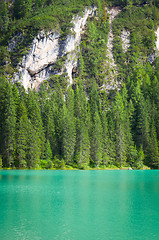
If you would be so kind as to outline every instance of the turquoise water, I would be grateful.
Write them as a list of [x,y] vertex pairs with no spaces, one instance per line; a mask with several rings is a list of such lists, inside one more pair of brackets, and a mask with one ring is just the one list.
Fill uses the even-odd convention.
[[53,171],[49,170],[37,171],[32,170],[28,171],[13,170],[11,171],[0,171],[0,240],[28,239],[35,240],[33,239],[49,240],[53,239],[62,240],[137,240],[159,240],[159,171],[120,171],[116,170],[110,171]]

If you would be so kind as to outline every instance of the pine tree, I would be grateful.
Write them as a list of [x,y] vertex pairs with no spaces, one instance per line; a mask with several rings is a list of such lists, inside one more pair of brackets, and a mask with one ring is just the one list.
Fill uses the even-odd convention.
[[8,82],[6,79],[0,79],[0,106],[1,118],[0,123],[1,131],[1,142],[0,147],[1,145],[1,151],[3,159],[3,166],[8,167],[13,167],[14,165],[14,159],[16,147],[15,141],[16,121],[16,111],[15,104],[13,96],[12,87]]
[[26,137],[27,134],[25,126],[25,121],[22,117],[18,125],[17,138],[17,158],[16,163],[17,167],[21,168],[25,168],[27,166],[26,159],[27,140]]
[[38,134],[32,125],[30,121],[28,121],[27,128],[27,136],[28,134],[27,140],[27,144],[26,157],[27,167],[30,168],[34,168],[39,167],[40,163],[41,151],[40,152],[39,138]]
[[159,153],[158,144],[156,131],[155,126],[154,120],[152,118],[152,121],[150,129],[150,140],[147,153],[146,159],[146,163],[153,168],[159,168]]
[[54,96],[49,90],[51,89],[46,89],[46,88],[45,84],[41,84],[39,93],[39,98],[41,114],[43,123],[46,140],[46,142],[49,141],[53,155],[56,155],[57,143],[56,139],[55,126],[55,105],[55,101]]
[[51,146],[49,140],[47,140],[45,144],[45,151],[44,155],[46,162],[47,160],[46,168],[52,168],[53,166],[52,157],[52,153]]
[[7,7],[6,1],[2,0],[0,0],[0,32],[4,32],[8,30],[7,29],[9,24],[9,19]]
[[73,160],[75,148],[76,136],[75,120],[74,111],[74,93],[71,87],[69,87],[66,94],[66,104],[64,104],[64,108],[63,127],[63,153],[64,159],[66,164],[71,165],[73,165]]
[[79,168],[84,169],[88,167],[90,159],[90,144],[88,130],[84,123],[83,126],[81,122],[80,127],[80,129],[78,131],[79,135],[77,137],[76,149],[75,156],[75,160],[77,163]]
[[40,88],[38,94],[39,104],[41,112],[42,121],[44,122],[45,120],[46,115],[44,114],[46,114],[45,110],[45,106],[48,101],[50,98],[49,90],[47,90],[45,85],[43,82],[40,86]]
[[100,112],[100,107],[99,96],[97,91],[97,87],[96,83],[93,83],[91,91],[89,95],[89,99],[90,115],[90,134],[89,132],[90,138],[90,143],[91,149],[90,147],[91,153],[91,158],[93,165],[95,165],[97,167],[102,163],[103,147],[102,127],[102,125],[99,112]]
[[75,107],[76,127],[76,137],[75,156],[75,161],[78,165],[79,168],[85,168],[89,165],[90,157],[90,144],[88,130],[88,123],[87,108],[87,104],[86,95],[84,92],[82,83],[80,81],[79,86],[76,86],[75,95]]
[[156,130],[157,136],[158,139],[159,137],[159,93],[158,95],[159,91],[159,82],[156,76],[154,76],[152,81],[151,96],[153,108],[153,116],[155,123]]
[[56,154],[57,150],[57,142],[55,130],[55,122],[53,108],[52,104],[53,102],[49,99],[48,99],[45,104],[43,114],[43,121],[45,134],[46,140],[48,140],[50,144],[52,152],[54,156],[58,154]]
[[107,116],[108,122],[108,130],[110,141],[110,152],[111,164],[115,165],[116,163],[116,132],[115,127],[116,125],[114,119],[114,115],[112,109],[112,105],[108,112]]
[[145,157],[143,150],[143,148],[141,144],[138,152],[138,156],[137,160],[135,164],[135,167],[138,168],[138,169],[143,167],[143,164]]
[[137,129],[136,133],[137,133],[135,137],[136,139],[137,144],[139,147],[141,143],[142,144],[144,152],[147,151],[148,151],[148,147],[150,139],[150,125],[149,127],[150,119],[150,113],[149,111],[151,107],[149,105],[149,100],[145,100],[141,95],[141,97],[138,103],[137,108]]
[[52,159],[52,153],[50,144],[49,140],[47,140],[45,146],[45,159],[48,161]]
[[132,124],[133,138],[135,143],[137,147],[138,150],[142,144],[142,146],[145,156],[147,154],[149,150],[150,136],[150,114],[152,106],[149,98],[145,99],[141,90],[141,85],[140,81],[137,81],[134,85],[132,93],[132,97],[134,105],[135,110],[134,113]]
[[94,81],[92,85],[91,91],[89,95],[89,100],[90,112],[93,119],[94,113],[95,115],[96,110],[99,111],[100,111],[100,104],[99,97],[97,89],[97,85],[95,81]]
[[125,114],[123,100],[121,95],[118,91],[115,98],[115,101],[113,105],[113,109],[112,109],[114,117],[115,123],[116,141],[116,158],[117,164],[121,165],[119,166],[121,167],[124,163],[125,165],[126,159],[127,147],[126,143],[125,124]]
[[42,119],[41,116],[41,112],[39,103],[39,99],[37,94],[35,90],[30,90],[28,93],[27,105],[28,113],[28,117],[30,120],[32,125],[38,136],[38,140],[39,144],[40,154],[41,158],[43,158],[44,150],[45,136],[44,132]]
[[3,165],[2,162],[2,156],[0,154],[0,169],[1,169]]
[[142,82],[142,87],[143,93],[145,97],[150,96],[151,86],[151,82],[150,78],[148,74],[147,73],[144,77],[143,84]]
[[101,106],[101,119],[103,132],[102,137],[103,135],[103,165],[107,166],[112,164],[113,160],[113,155],[112,157],[111,150],[112,144],[109,136],[108,127],[107,112],[109,108],[108,104],[108,100],[107,97],[106,92],[103,92],[102,96],[101,99],[102,97]]
[[32,10],[32,0],[28,0],[27,2],[24,0],[15,0],[14,3],[13,14],[13,18],[14,16],[17,20],[18,19],[22,18],[28,15]]
[[40,0],[34,0],[35,2],[35,9],[37,9],[44,6],[45,5],[45,1],[47,0],[42,1]]
[[18,110],[19,114],[20,114],[19,119],[17,123],[17,129],[16,140],[17,150],[16,163],[17,167],[21,168],[25,168],[27,165],[26,159],[27,149],[27,140],[28,134],[27,129],[28,121],[27,112],[23,102],[21,102]]
[[15,0],[14,3],[13,13],[13,17],[15,17],[17,19],[21,18],[25,16],[25,0]]
[[124,117],[123,128],[125,132],[126,146],[126,154],[127,162],[131,165],[133,165],[134,161],[136,161],[137,154],[137,150],[135,145],[133,139],[131,131],[131,122],[134,112],[134,107],[132,101],[128,102],[128,97],[127,90],[125,84],[123,84],[123,87],[121,93],[123,103],[124,107]]
[[94,116],[93,116],[91,132],[91,137],[90,135],[91,143],[91,159],[92,159],[94,164],[96,167],[100,166],[102,162],[103,148],[102,130],[102,126],[100,117],[98,112],[96,109]]
[[64,103],[64,99],[62,91],[60,87],[58,86],[55,92],[53,92],[51,99],[52,99],[53,105],[54,118],[55,126],[55,133],[57,145],[56,150],[57,151],[53,152],[54,156],[57,156],[57,158],[61,158],[63,154],[63,130],[64,126],[63,121],[64,109],[63,107]]

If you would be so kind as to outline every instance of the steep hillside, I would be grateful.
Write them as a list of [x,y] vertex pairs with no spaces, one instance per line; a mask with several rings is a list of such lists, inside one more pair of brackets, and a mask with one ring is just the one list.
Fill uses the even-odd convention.
[[159,63],[158,51],[159,47],[159,5],[157,1],[120,1],[90,0],[86,1],[64,0],[44,1],[36,0],[24,1],[26,0],[4,1],[0,0],[0,167],[35,168],[41,167],[46,168],[62,168],[70,166],[85,169],[89,167],[122,167],[143,168],[144,164],[152,168],[159,168],[159,151],[158,147],[159,131],[159,73],[158,69]]

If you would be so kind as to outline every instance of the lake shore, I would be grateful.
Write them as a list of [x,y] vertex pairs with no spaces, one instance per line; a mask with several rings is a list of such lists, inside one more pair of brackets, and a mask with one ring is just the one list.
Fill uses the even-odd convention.
[[0,170],[85,170],[83,171],[92,170],[150,170],[152,169],[147,166],[143,166],[143,168],[138,169],[134,169],[130,167],[125,166],[121,167],[115,167],[117,166],[109,167],[93,167],[95,168],[88,167],[84,169],[77,168],[69,166],[68,167],[54,168],[52,168],[48,169],[39,167],[37,168],[30,168],[32,169],[26,168],[0,168]]

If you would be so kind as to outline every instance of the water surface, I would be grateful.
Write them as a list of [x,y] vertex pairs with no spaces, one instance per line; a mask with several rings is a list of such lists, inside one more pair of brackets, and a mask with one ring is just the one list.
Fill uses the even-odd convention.
[[39,239],[44,240],[105,240],[159,240],[159,171],[155,170],[141,171],[120,171],[116,170],[110,171],[58,171],[44,170],[40,171],[28,170],[24,171],[18,170],[0,171],[0,239],[5,240]]

